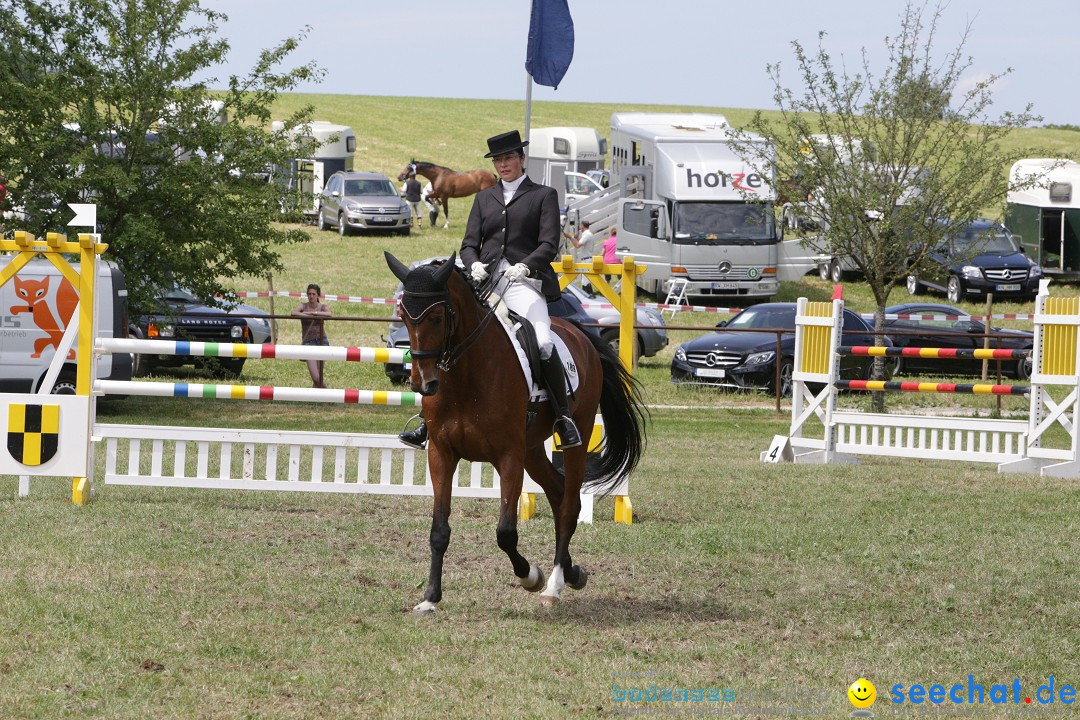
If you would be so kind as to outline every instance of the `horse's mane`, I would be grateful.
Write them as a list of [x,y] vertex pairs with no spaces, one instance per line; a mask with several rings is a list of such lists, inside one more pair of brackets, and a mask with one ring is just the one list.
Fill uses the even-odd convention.
[[434,163],[423,161],[414,160],[410,163],[418,168],[429,168],[437,170],[444,170],[453,173],[456,172],[445,166],[438,165]]

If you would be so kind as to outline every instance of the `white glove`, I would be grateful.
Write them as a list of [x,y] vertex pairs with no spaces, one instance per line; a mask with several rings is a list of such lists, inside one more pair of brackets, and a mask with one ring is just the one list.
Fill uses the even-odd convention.
[[525,278],[529,277],[530,273],[529,268],[523,263],[517,263],[506,270],[503,277],[508,281],[513,282],[517,282]]
[[477,261],[472,264],[470,272],[470,276],[475,283],[479,283],[484,281],[490,276],[486,269],[484,263]]

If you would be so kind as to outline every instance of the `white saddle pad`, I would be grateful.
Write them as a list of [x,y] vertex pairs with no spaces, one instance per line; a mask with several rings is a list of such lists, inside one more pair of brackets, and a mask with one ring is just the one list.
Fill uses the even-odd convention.
[[[510,322],[500,303],[497,315],[500,321],[500,325],[508,335],[517,354],[522,372],[524,382],[529,386],[530,400],[536,402],[546,400],[547,396],[546,388],[538,386],[533,382],[526,354],[516,335],[517,325]],[[551,335],[568,380],[568,392],[575,392],[579,385],[579,376],[575,361],[568,348],[560,336],[553,329]],[[498,297],[493,295],[492,300],[497,301]]]

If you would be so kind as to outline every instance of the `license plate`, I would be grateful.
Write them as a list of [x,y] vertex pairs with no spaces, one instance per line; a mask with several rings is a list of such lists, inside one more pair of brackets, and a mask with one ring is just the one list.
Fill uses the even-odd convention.
[[725,378],[725,370],[717,368],[695,368],[695,374],[700,377],[721,378]]
[[1021,290],[1021,284],[1000,284],[995,286],[995,290],[1001,292],[1013,292]]
[[396,222],[396,219],[392,218],[380,217],[372,217],[369,219],[369,223],[374,224],[392,224]]
[[712,290],[735,290],[739,289],[739,284],[735,282],[712,282]]

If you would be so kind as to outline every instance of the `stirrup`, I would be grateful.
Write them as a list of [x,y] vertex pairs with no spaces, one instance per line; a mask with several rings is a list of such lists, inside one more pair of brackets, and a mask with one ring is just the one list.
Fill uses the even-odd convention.
[[559,450],[563,450],[581,446],[582,442],[579,432],[573,420],[568,416],[561,416],[555,419],[554,426],[559,435],[560,441],[555,449]]
[[413,420],[419,419],[420,423],[418,427],[412,430],[403,430],[398,436],[399,441],[406,445],[414,448],[418,450],[425,450],[428,434],[427,427],[422,416],[418,414],[410,418],[406,423],[406,429]]

